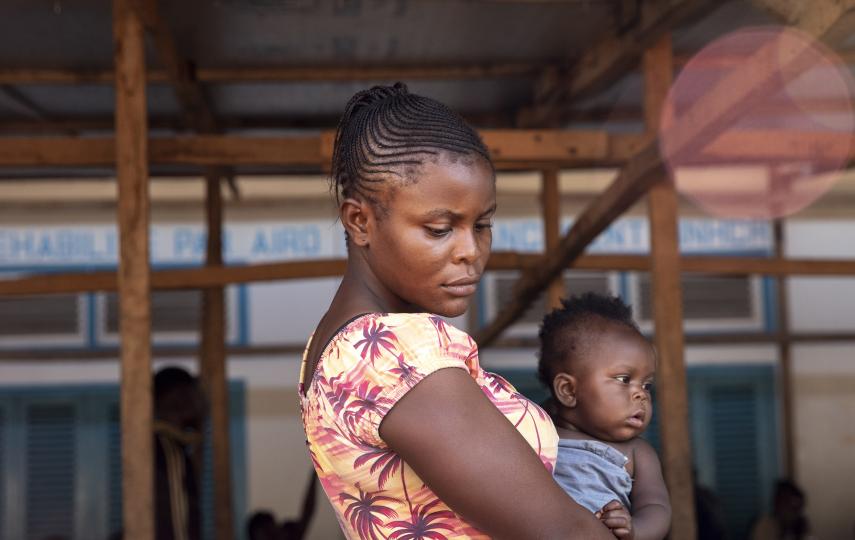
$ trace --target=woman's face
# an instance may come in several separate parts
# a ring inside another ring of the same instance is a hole
[[[442,153],[436,163],[426,162],[421,168],[414,183],[392,184],[384,202],[387,212],[375,213],[365,253],[370,268],[387,297],[393,298],[394,309],[424,311],[450,317],[464,313],[479,281],[489,257],[492,239],[492,221],[496,206],[495,182],[492,168],[481,157],[453,160]]]

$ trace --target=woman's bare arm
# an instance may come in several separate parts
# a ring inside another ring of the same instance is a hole
[[[522,436],[488,399],[466,371],[452,368],[439,370],[428,376],[396,403],[380,425],[380,436],[450,508],[493,538],[515,540],[592,539],[613,540],[611,533],[588,511],[574,502],[555,482],[536,454]]]

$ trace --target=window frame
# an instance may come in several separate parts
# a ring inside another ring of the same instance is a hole
[[[766,287],[764,277],[756,275],[747,275],[749,291],[749,301],[752,313],[750,317],[736,318],[689,318],[683,317],[684,332],[694,334],[734,332],[764,332],[769,326],[767,309],[769,292]],[[653,335],[655,328],[655,320],[641,317],[641,310],[635,307],[641,305],[641,272],[626,272],[625,279],[624,297],[627,303],[634,307],[633,316],[642,332],[646,334]]]
[[[77,315],[76,324],[77,328],[75,333],[62,333],[14,335],[0,336],[0,350],[11,350],[23,348],[46,349],[64,347],[86,347],[88,339],[87,330],[90,323],[90,314],[88,293],[69,293],[76,298]],[[11,279],[25,277],[32,273],[22,270],[16,270],[12,271],[0,270],[0,279]],[[38,269],[43,272],[56,272],[56,268]],[[42,295],[29,295],[33,296],[44,296]]]

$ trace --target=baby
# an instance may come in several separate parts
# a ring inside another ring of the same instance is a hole
[[[669,529],[671,509],[658,458],[653,447],[639,436],[650,422],[652,415],[651,389],[656,369],[655,351],[633,322],[630,308],[617,298],[588,293],[562,301],[563,307],[553,311],[545,317],[539,334],[541,345],[538,369],[540,378],[551,390],[553,418],[560,438],[555,473],[556,480],[574,500],[594,513],[619,539],[664,539]]]

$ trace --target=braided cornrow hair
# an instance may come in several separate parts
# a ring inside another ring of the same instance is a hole
[[[349,100],[337,129],[332,160],[331,188],[335,189],[337,203],[341,197],[361,196],[376,204],[380,202],[376,196],[390,175],[405,181],[415,181],[418,168],[427,159],[434,159],[442,152],[481,156],[492,166],[488,151],[477,132],[466,123],[461,116],[436,100],[409,93],[405,84],[399,82],[391,86],[377,86],[358,92]]]

